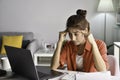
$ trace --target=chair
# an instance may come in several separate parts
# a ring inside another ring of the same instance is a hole
[[[108,58],[109,67],[109,71],[110,71],[112,76],[115,76],[119,74],[119,64],[118,64],[116,59],[113,55],[109,55],[107,56]]]

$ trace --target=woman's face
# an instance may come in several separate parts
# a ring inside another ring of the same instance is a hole
[[[79,45],[85,42],[85,37],[84,32],[87,30],[80,30],[76,28],[69,28],[68,31],[70,39],[74,42],[75,45]]]

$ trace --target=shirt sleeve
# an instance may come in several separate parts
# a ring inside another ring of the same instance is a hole
[[[67,44],[64,44],[61,50],[60,57],[60,66],[58,67],[63,68],[65,63],[66,63],[66,59],[67,49]]]

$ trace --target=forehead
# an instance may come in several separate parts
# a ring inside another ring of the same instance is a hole
[[[78,32],[82,31],[76,28],[68,28],[68,32],[73,33]]]

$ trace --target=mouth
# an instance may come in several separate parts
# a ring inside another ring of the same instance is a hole
[[[79,42],[75,41],[72,42],[76,45],[79,45]]]

